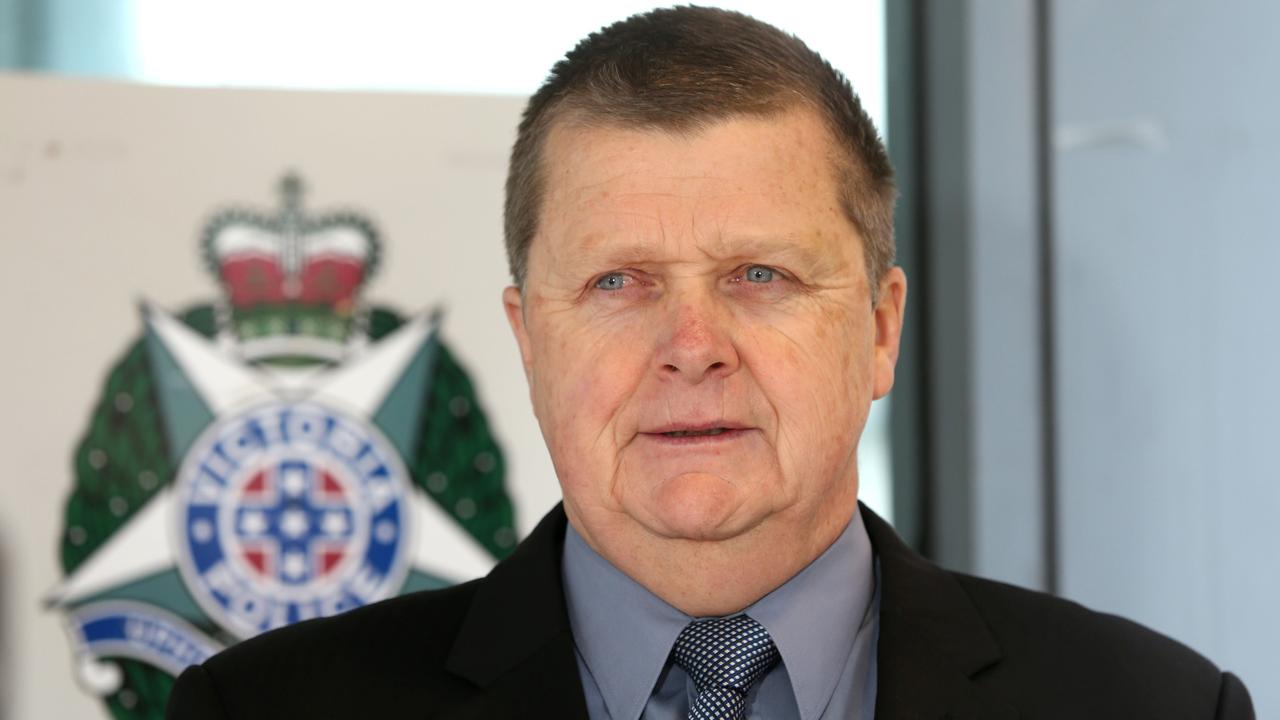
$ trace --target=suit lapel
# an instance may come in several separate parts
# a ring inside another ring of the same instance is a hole
[[[510,557],[499,564],[479,585],[445,666],[449,671],[477,685],[484,693],[459,713],[459,717],[491,718],[504,717],[525,717],[588,718],[561,583],[562,546],[567,521],[561,506],[554,508]]]
[[[937,720],[944,717],[954,720],[1010,720],[1019,716],[1014,708],[989,696],[972,680],[979,672],[998,663],[1003,655],[984,621],[957,580],[908,548],[887,523],[860,504],[865,524],[880,565],[881,590],[880,631],[877,654],[876,720]]]
[[[588,720],[561,583],[561,556],[566,520],[563,509],[557,505],[508,559],[499,564],[479,585],[446,664],[447,670],[475,684],[483,693],[455,716],[460,718],[551,717]],[[1013,720],[1019,716],[1014,708],[987,694],[972,678],[1001,660],[1001,651],[986,624],[956,579],[910,550],[887,523],[859,504],[880,567],[881,587],[880,631],[877,654],[876,720]]]

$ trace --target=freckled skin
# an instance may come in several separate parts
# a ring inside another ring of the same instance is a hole
[[[840,210],[828,131],[810,110],[794,110],[774,117],[729,119],[690,135],[657,131],[557,125],[547,141],[547,194],[539,229],[530,249],[525,293],[508,287],[503,300],[521,351],[533,406],[563,489],[568,518],[594,549],[654,593],[692,616],[720,615],[738,611],[787,580],[835,541],[857,506],[856,448],[872,400],[890,391],[907,285],[896,267],[879,280],[879,303],[873,308],[859,234]],[[713,422],[747,428],[722,441],[677,444],[654,432],[673,423]]]

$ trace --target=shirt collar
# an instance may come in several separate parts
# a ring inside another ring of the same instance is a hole
[[[562,572],[573,638],[582,658],[598,687],[611,717],[620,720],[639,718],[665,665],[676,638],[691,618],[668,604],[620,571],[591,548],[569,523],[565,539]]]
[[[570,524],[567,530],[564,548],[563,577],[573,637],[586,666],[597,684],[610,715],[617,720],[639,718],[668,659],[675,638],[693,618],[667,604],[592,550]],[[859,512],[855,511],[847,527],[828,549],[791,579],[743,611],[766,627],[777,645],[792,686],[802,720],[819,717],[831,699],[874,594],[871,544]]]
[[[798,574],[744,610],[768,630],[778,648],[789,677],[801,720],[820,717],[833,695],[874,595],[874,576],[871,544],[859,512],[855,509],[849,524],[833,544]]]

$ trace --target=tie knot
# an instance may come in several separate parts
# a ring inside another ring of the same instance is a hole
[[[682,630],[674,645],[673,659],[694,681],[700,693],[716,689],[731,689],[744,697],[753,685],[780,660],[780,655],[767,630],[755,620],[745,615],[731,617],[693,621]]]

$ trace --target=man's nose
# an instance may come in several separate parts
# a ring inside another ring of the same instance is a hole
[[[726,309],[718,305],[713,299],[705,297],[687,297],[673,303],[665,323],[664,336],[660,339],[656,360],[663,377],[695,384],[710,376],[726,376],[736,371],[740,361],[733,339],[732,319]]]

